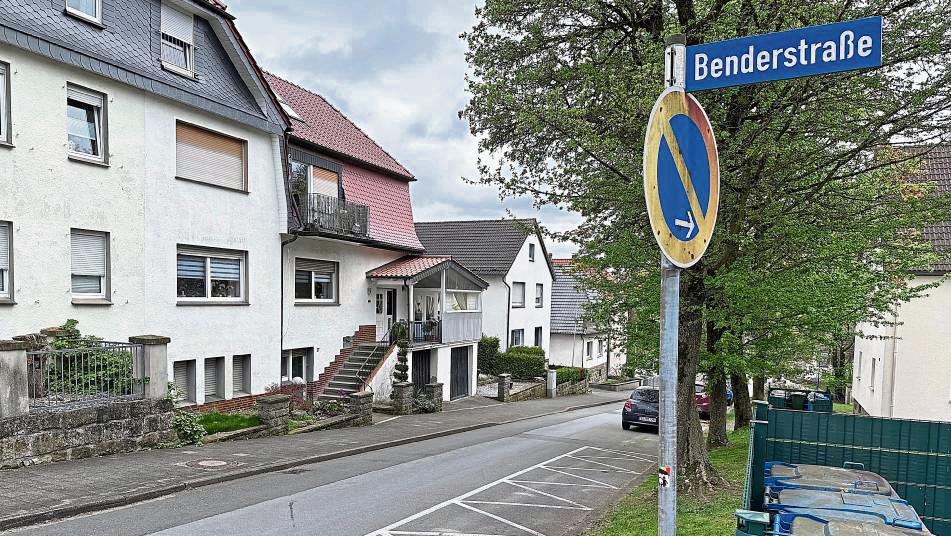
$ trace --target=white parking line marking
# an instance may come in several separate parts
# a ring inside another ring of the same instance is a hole
[[[594,489],[617,490],[617,486],[595,479],[582,476],[568,471],[591,471],[636,476],[644,473],[596,461],[591,458],[632,462],[657,463],[635,454],[585,446],[521,470],[421,511],[366,535],[367,536],[499,536],[488,534],[460,533],[448,528],[420,527],[421,530],[397,530],[438,511],[450,506],[460,507],[507,525],[532,536],[545,536],[544,534],[506,518],[478,508],[472,505],[489,505],[515,508],[515,514],[504,513],[509,517],[518,513],[517,508],[588,511],[593,509],[585,505],[549,492],[542,491],[526,485],[576,487]],[[516,496],[533,495],[537,498],[546,497],[564,504],[542,504],[531,502],[520,502],[480,500],[473,496],[504,483],[525,490],[506,495],[516,501]],[[562,482],[521,479],[517,478],[536,469],[543,470],[574,479],[574,482]],[[568,467],[554,464],[567,458],[605,467],[598,468]],[[623,456],[619,458],[612,456],[596,456],[585,451]],[[537,514],[528,514],[527,519],[538,520]]]
[[[620,471],[635,474],[641,474],[634,471],[613,465],[605,463],[579,457],[573,456],[569,456],[567,457],[588,463],[604,466]]]
[[[584,477],[565,472],[552,467],[545,467],[541,467],[541,468],[557,473],[565,475],[579,479],[601,485],[603,487],[611,489],[619,489],[616,487],[611,485],[597,480]]]
[[[484,515],[493,519],[528,533],[534,536],[546,536],[543,534],[506,519],[460,502],[456,502],[458,505]]]
[[[626,452],[618,451],[610,449],[594,447],[591,448],[605,452],[611,453],[643,461],[655,461],[659,458],[653,455],[637,453]]]
[[[528,503],[507,502],[497,501],[477,501],[470,500],[463,502],[468,505],[475,504],[499,505],[512,506],[529,507],[546,508],[557,509],[578,510],[589,511],[592,509],[585,507],[565,506]]]

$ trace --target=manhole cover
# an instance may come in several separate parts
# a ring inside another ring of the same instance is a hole
[[[193,460],[176,464],[179,466],[208,471],[215,471],[233,468],[241,466],[246,464],[241,462],[233,461],[213,460],[206,459],[202,460]]]

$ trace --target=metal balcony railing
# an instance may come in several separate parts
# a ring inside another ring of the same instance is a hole
[[[363,237],[368,237],[369,206],[346,201],[336,197],[319,194],[302,195],[301,203],[305,229],[321,231],[348,236]]]

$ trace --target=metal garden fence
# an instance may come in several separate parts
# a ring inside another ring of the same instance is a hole
[[[84,341],[83,346],[79,348],[43,350],[27,352],[28,365],[29,401],[31,410],[46,410],[67,409],[117,400],[144,398],[146,379],[144,375],[144,347],[138,344],[98,341]]]

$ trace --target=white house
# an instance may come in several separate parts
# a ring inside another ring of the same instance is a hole
[[[427,222],[416,222],[416,232],[428,254],[449,256],[490,284],[483,297],[483,331],[485,335],[499,337],[501,350],[505,350],[510,346],[537,346],[550,351],[551,298],[554,269],[546,249],[543,236],[535,219],[515,220],[478,220]]]
[[[860,411],[875,416],[944,421],[951,421],[951,341],[951,324],[947,321],[951,310],[951,282],[944,281],[951,268],[950,264],[942,264],[913,274],[912,285],[942,281],[924,297],[900,305],[896,314],[885,325],[875,326],[867,323],[859,325],[854,350],[852,396],[854,403]],[[923,179],[935,182],[939,191],[948,192],[951,188],[951,146],[940,146],[928,152],[924,158],[926,175]],[[939,250],[951,246],[951,221],[925,230],[925,238],[932,241]]]
[[[310,395],[326,398],[341,397],[370,386],[379,399],[388,396],[395,356],[389,332],[397,321],[409,321],[413,381],[420,386],[435,377],[445,384],[444,396],[447,400],[474,393],[476,348],[481,330],[481,293],[485,283],[454,263],[422,256],[423,250],[414,227],[409,185],[415,176],[321,96],[270,73],[267,78],[292,122],[289,149],[290,175],[288,185],[290,208],[289,232],[282,237],[284,296],[281,336],[282,360],[274,372],[284,383],[301,377],[309,386]],[[441,279],[443,274],[449,274],[448,282]]]
[[[584,306],[594,298],[590,293],[583,290],[576,274],[571,271],[572,259],[553,259],[555,277],[552,294],[552,312],[549,363],[558,366],[585,367],[589,369],[592,380],[605,380],[608,374],[616,374],[625,360],[624,350],[617,345],[612,345],[609,335],[606,330],[600,330],[584,319]]]
[[[287,120],[222,4],[213,0],[143,0],[115,2],[47,0],[0,1],[0,189],[0,339],[30,333],[77,318],[81,331],[116,341],[147,333],[169,336],[169,376],[182,387],[187,401],[200,403],[263,390],[274,379],[281,348],[280,235],[288,229],[282,153]]]

